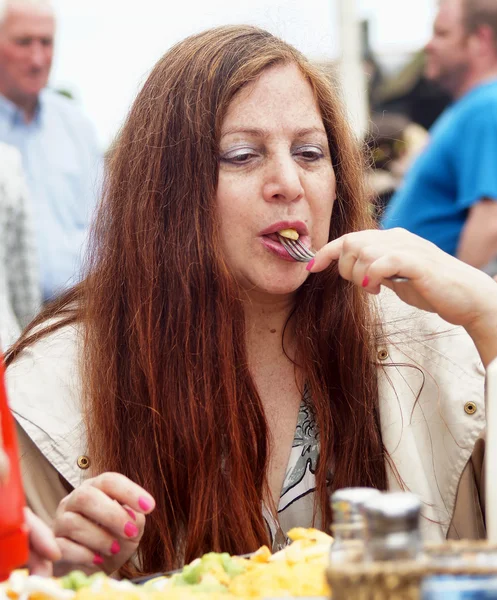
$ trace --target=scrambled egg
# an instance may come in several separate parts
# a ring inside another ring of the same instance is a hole
[[[158,577],[142,585],[135,585],[127,581],[117,581],[100,574],[86,578],[84,574],[75,572],[62,579],[44,579],[19,571],[13,573],[8,581],[0,586],[0,599],[22,600],[227,600],[301,596],[330,596],[325,574],[332,537],[315,529],[294,528],[288,534],[293,543],[273,555],[265,545],[247,559],[222,553],[209,553],[185,566],[181,572],[171,577]]]

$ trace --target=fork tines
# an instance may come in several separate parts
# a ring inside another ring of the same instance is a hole
[[[280,236],[278,233],[278,238],[280,242],[285,248],[290,256],[297,261],[302,262],[308,262],[314,258],[314,253],[309,249],[299,240],[294,240]]]

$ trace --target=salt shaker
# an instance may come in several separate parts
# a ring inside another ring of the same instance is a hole
[[[332,532],[334,539],[330,549],[330,563],[347,562],[362,562],[364,553],[365,535],[365,522],[362,512],[363,505],[368,500],[381,495],[377,489],[365,487],[345,488],[338,490],[332,494],[331,501],[333,516]]]

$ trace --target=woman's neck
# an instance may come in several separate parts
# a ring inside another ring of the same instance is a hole
[[[282,346],[283,332],[285,335],[285,350],[292,353],[293,345],[293,332],[292,323],[287,323],[294,306],[294,296],[262,296],[248,295],[243,300],[245,316],[247,349],[249,358],[259,355],[269,355],[278,356],[283,353]]]

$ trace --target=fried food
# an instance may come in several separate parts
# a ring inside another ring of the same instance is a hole
[[[285,238],[295,240],[295,241],[299,239],[299,234],[295,229],[291,228],[287,229],[285,229],[278,231],[278,235]]]

